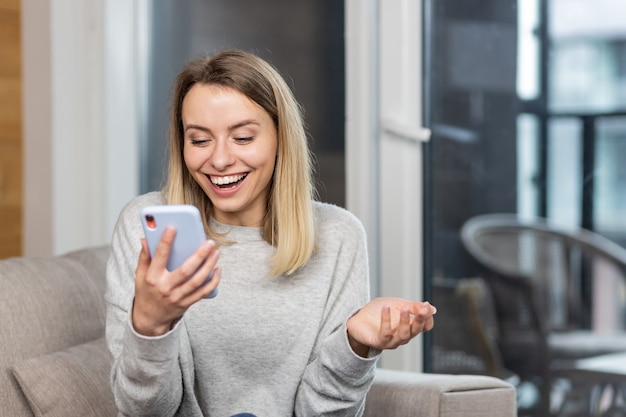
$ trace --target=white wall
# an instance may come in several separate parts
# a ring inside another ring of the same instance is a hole
[[[132,79],[132,56],[129,52],[135,45],[132,28],[128,31],[128,20],[133,18],[134,2],[121,0],[107,1],[54,0],[48,2],[22,0],[24,154],[24,254],[30,256],[45,256],[62,253],[89,245],[109,243],[113,223],[122,204],[136,194],[138,172],[136,168],[136,131],[133,121],[134,101]],[[119,72],[126,83],[110,78]],[[118,14],[114,23],[110,16],[114,8]],[[115,40],[115,54],[110,47]],[[125,42],[118,37],[128,36]]]
[[[429,139],[429,132],[422,128],[421,41],[422,22],[421,1],[411,0],[346,0],[346,47],[347,117],[346,136],[348,208],[360,218],[368,232],[372,279],[376,282],[374,295],[401,297],[420,301],[423,295],[422,222],[422,141]],[[407,345],[383,354],[382,367],[418,371],[422,371],[423,343],[421,336]]]
[[[378,284],[380,273],[378,259],[380,255],[379,216],[379,131],[379,76],[378,2],[374,0],[345,0],[346,102],[346,205],[362,222],[367,232],[372,286],[372,295],[377,295],[381,292]]]

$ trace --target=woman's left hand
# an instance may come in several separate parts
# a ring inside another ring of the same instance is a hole
[[[427,302],[415,302],[398,298],[383,297],[374,299],[364,306],[353,316],[347,321],[347,328],[349,341],[354,352],[363,357],[367,357],[370,348],[381,350],[388,349],[394,349],[399,346],[407,343],[418,334],[432,329],[434,325],[434,320],[433,316],[436,312],[436,308]]]

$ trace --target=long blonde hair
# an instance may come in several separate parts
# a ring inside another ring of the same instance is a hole
[[[315,234],[312,204],[315,194],[312,177],[313,163],[305,132],[301,108],[285,81],[274,67],[256,55],[238,50],[225,50],[213,56],[204,56],[191,61],[181,70],[174,83],[170,114],[169,142],[170,146],[167,178],[163,193],[167,204],[191,204],[200,208],[207,235],[218,242],[225,243],[222,238],[210,227],[213,208],[211,201],[192,176],[186,167],[183,154],[184,138],[182,122],[182,103],[187,93],[196,83],[217,85],[234,89],[242,93],[265,110],[273,120],[277,131],[277,155],[275,168],[270,187],[262,233],[265,240],[277,249],[270,261],[270,276],[293,273],[309,260],[315,249]]]

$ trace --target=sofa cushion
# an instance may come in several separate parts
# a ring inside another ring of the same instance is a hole
[[[116,409],[113,396],[110,388],[109,377],[112,359],[103,337],[96,340],[60,351],[24,360],[13,367],[13,372],[27,399],[31,409],[36,417],[87,417],[116,416]]]
[[[80,250],[63,256],[48,258],[11,258],[0,261],[0,368],[0,416],[32,416],[29,406],[10,369],[22,360],[58,351],[102,337],[104,333],[105,309],[104,295],[106,262],[110,249],[105,246]]]

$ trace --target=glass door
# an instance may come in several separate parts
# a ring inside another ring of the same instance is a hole
[[[525,287],[519,283],[507,298],[495,282],[486,277],[485,259],[476,254],[474,246],[487,245],[487,229],[506,223],[507,230],[499,229],[489,248],[506,271],[516,270],[519,277],[536,277],[535,270],[559,250],[553,240],[540,250],[538,238],[526,231],[507,241],[504,236],[513,233],[513,223],[547,223],[552,227],[572,233],[582,228],[610,239],[610,244],[626,245],[626,167],[620,162],[626,142],[626,28],[617,16],[624,16],[626,5],[618,0],[592,2],[581,0],[472,0],[459,3],[453,0],[430,0],[425,3],[425,123],[432,131],[431,141],[425,148],[424,194],[425,254],[425,291],[438,307],[437,327],[427,340],[426,369],[435,372],[490,374],[510,380],[518,387],[520,415],[546,415],[547,410],[556,410],[571,395],[575,382],[547,378],[545,362],[532,363],[549,344],[536,333],[517,334],[526,345],[506,339],[514,332],[505,311],[521,304]],[[575,326],[600,339],[600,334],[624,332],[625,280],[600,274],[581,253],[553,267],[549,274],[555,286],[539,308],[550,325]],[[516,312],[516,320],[531,324],[534,312],[529,306]],[[535,375],[525,372],[534,367],[538,369]],[[577,310],[569,308],[575,298]],[[564,280],[557,282],[557,269]]]

